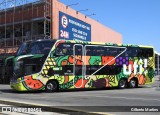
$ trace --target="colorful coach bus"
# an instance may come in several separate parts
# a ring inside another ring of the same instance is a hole
[[[37,40],[39,41],[30,42],[29,44],[25,44],[20,47],[17,54],[18,54],[14,59],[14,73],[11,79],[10,84],[14,90],[23,91],[45,90],[49,92],[54,92],[60,90],[80,88],[94,88],[115,87],[124,88],[129,87],[133,88],[137,87],[141,85],[149,84],[154,82],[155,56],[153,47],[149,46],[131,45],[124,45],[103,43],[85,42],[80,41],[60,40]]]

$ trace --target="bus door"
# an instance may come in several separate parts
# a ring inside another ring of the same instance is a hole
[[[75,77],[81,77],[82,78],[81,83],[78,84],[78,86],[73,85],[77,88],[81,88],[83,84],[84,70],[84,58],[83,60],[84,56],[83,57],[84,53],[83,46],[82,44],[75,44],[73,47],[73,55],[74,59],[73,63],[74,61],[73,69],[73,73]],[[77,81],[76,81],[74,77],[73,82],[74,85]]]

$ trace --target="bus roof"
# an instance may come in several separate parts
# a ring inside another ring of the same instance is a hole
[[[142,47],[155,48],[153,46],[149,45],[142,45],[128,44],[120,44],[110,43],[98,42],[94,42],[86,41],[76,40],[77,42],[87,44],[92,44],[103,45],[116,46],[122,46],[126,47],[124,46],[138,47]],[[37,40],[31,41],[32,40],[28,41],[25,42],[50,42],[54,41],[54,42],[58,40],[61,41],[62,40],[63,41],[67,41],[73,43],[75,43],[75,40],[71,40],[57,39],[41,39]]]

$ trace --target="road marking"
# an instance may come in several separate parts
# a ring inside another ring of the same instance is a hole
[[[114,115],[116,114],[112,114],[104,112],[88,112],[92,114],[93,113],[94,114],[107,115]]]
[[[120,97],[106,96],[97,96],[93,95],[95,96],[91,95],[77,95],[78,97],[82,97],[86,96],[91,97],[97,97],[110,98],[121,99],[134,100],[142,100],[147,101],[145,100],[150,101],[160,101],[160,99],[150,99],[138,98],[134,98],[128,97],[130,98],[126,97]]]

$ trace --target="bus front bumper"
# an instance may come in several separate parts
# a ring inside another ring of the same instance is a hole
[[[17,83],[13,82],[10,82],[10,86],[13,90],[18,91],[28,91],[24,86],[22,83],[22,82]]]

